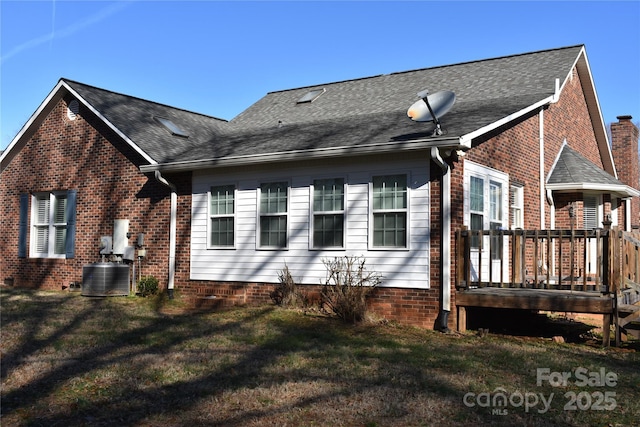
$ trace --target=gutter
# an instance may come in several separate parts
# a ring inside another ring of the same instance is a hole
[[[177,209],[177,190],[176,186],[165,179],[160,172],[156,170],[154,174],[156,180],[168,187],[171,191],[170,210],[170,231],[169,254],[169,265],[168,284],[167,286],[169,299],[173,299],[176,261],[175,262],[176,244],[176,231]]]
[[[425,150],[436,147],[455,149],[463,148],[458,137],[452,138],[433,138],[403,141],[399,142],[394,141],[381,143],[362,145],[355,147],[346,146],[308,150],[297,150],[282,152],[254,154],[197,160],[176,162],[159,164],[155,163],[141,166],[140,170],[144,173],[159,171],[166,172],[179,172],[236,166],[245,166],[258,164],[320,159],[347,156],[381,154],[389,152]]]
[[[441,169],[443,173],[441,177],[441,196],[440,207],[441,211],[440,215],[441,219],[441,240],[440,245],[441,255],[440,270],[441,292],[441,309],[436,322],[436,329],[446,333],[449,330],[448,325],[448,318],[451,308],[451,201],[451,170],[449,166],[442,158],[438,147],[431,147],[431,158]]]

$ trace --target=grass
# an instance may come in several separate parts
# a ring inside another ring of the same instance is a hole
[[[134,426],[414,426],[539,425],[558,426],[637,425],[640,415],[640,353],[635,342],[622,349],[605,349],[583,343],[560,344],[547,339],[490,334],[481,338],[473,334],[447,334],[386,323],[347,325],[328,317],[270,306],[241,308],[209,313],[185,311],[178,300],[159,298],[88,298],[77,294],[1,288],[1,424],[9,426],[103,426],[111,425]],[[576,385],[573,379],[565,386],[553,387],[547,382],[537,386],[537,368],[549,368],[550,372],[574,372],[579,366],[596,375],[602,369],[618,376],[615,386]],[[542,403],[526,408],[523,398],[532,403],[534,394],[548,399],[554,393],[549,410],[544,411]],[[608,393],[609,410],[597,410],[600,393]],[[509,399],[504,407],[493,401],[502,391]]]

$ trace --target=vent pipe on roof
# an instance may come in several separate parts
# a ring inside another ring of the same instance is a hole
[[[167,287],[169,299],[173,299],[175,271],[176,236],[177,204],[177,190],[176,186],[165,179],[160,172],[156,170],[155,173],[155,179],[168,187],[171,191],[170,216],[170,231],[169,254],[169,266],[168,283]]]

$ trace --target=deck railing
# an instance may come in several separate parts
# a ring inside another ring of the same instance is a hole
[[[463,229],[456,232],[456,285],[459,290],[480,287],[497,287],[568,290],[605,293],[615,292],[617,287],[612,278],[614,273],[613,252],[615,244],[611,243],[616,233],[608,229],[582,230],[473,230]]]

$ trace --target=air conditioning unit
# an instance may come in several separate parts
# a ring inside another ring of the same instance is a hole
[[[129,295],[129,265],[112,263],[96,263],[83,266],[83,275],[81,296],[116,296]]]

